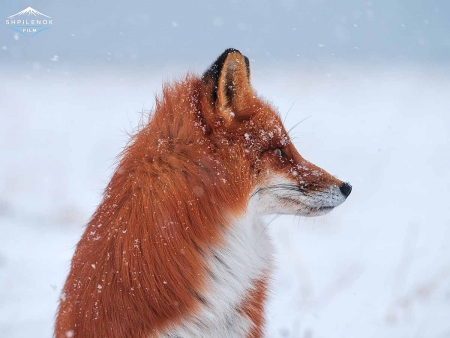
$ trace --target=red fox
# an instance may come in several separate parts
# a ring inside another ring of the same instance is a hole
[[[97,209],[77,246],[61,297],[55,325],[55,337],[121,337],[145,338],[160,337],[174,338],[187,337],[262,337],[264,333],[264,309],[271,269],[271,247],[262,218],[266,214],[286,214],[312,216],[325,214],[345,201],[352,189],[350,185],[339,180],[303,158],[296,150],[277,112],[255,93],[251,85],[249,59],[235,49],[227,49],[202,76],[187,75],[183,80],[163,87],[163,92],[148,123],[134,136],[126,149]]]

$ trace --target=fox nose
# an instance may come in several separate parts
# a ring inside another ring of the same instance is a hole
[[[348,183],[344,182],[340,187],[340,190],[345,197],[348,197],[350,194],[352,190],[352,186]]]

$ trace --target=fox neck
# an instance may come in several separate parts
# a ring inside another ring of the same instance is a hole
[[[205,288],[201,295],[202,300],[200,309],[180,324],[169,329],[163,336],[168,337],[226,337],[245,337],[255,328],[255,318],[245,310],[245,302],[250,301],[249,297],[257,288],[260,281],[266,282],[271,269],[271,257],[272,247],[265,229],[265,225],[257,212],[257,205],[250,203],[245,214],[233,220],[225,229],[222,242],[211,249],[206,260],[208,264],[208,276],[205,281]]]

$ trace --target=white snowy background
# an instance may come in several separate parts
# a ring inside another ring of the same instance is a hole
[[[54,27],[34,37],[22,37],[0,22],[0,338],[51,337],[57,303],[77,241],[97,205],[115,167],[116,159],[141,117],[141,112],[151,110],[164,81],[181,77],[190,69],[200,74],[227,47],[237,47],[251,59],[253,87],[277,107],[288,128],[303,120],[293,131],[294,141],[302,156],[353,185],[353,192],[345,203],[330,214],[319,218],[278,217],[268,225],[277,253],[267,317],[267,338],[450,338],[450,30],[450,4],[447,0],[425,1],[419,0],[335,1],[331,0],[225,1],[214,3],[206,0],[150,2],[142,0],[122,2],[80,0],[75,2],[19,0],[0,2],[0,18],[5,18],[30,6],[54,19]]]
[[[261,68],[253,64],[253,83],[258,92],[274,103],[283,117],[292,105],[286,120],[287,128],[308,116],[294,131],[295,144],[304,157],[353,184],[354,189],[347,202],[327,216],[312,219],[280,217],[269,225],[277,250],[277,265],[268,313],[267,337],[418,337],[437,338],[450,337],[450,218],[449,203],[450,173],[450,73],[448,69],[410,67],[376,68],[341,65],[324,70],[277,68]],[[0,142],[0,337],[50,337],[58,299],[74,248],[86,222],[94,210],[114,168],[116,158],[140,117],[140,111],[151,109],[163,79],[182,76],[182,69],[137,73],[58,74],[36,71],[20,77],[5,71],[0,86],[1,137]]]

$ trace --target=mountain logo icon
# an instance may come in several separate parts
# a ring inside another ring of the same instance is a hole
[[[11,16],[7,17],[6,21],[6,25],[13,30],[22,35],[27,36],[33,36],[39,33],[52,27],[53,25],[53,19],[49,16],[38,11],[28,6],[27,8]]]
[[[8,17],[9,18],[13,18],[13,17],[26,15],[31,16],[31,15],[36,16],[41,16],[49,18],[52,18],[30,7],[27,8],[15,14]]]

